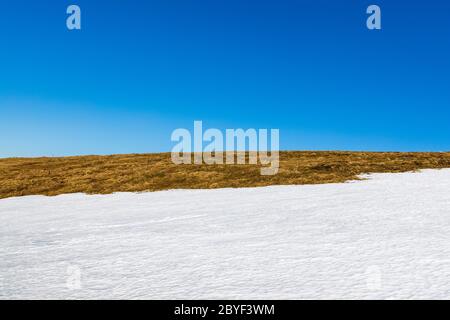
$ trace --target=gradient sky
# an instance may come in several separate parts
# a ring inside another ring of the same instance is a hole
[[[192,128],[194,120],[203,120],[205,128],[279,128],[281,149],[436,151],[450,151],[450,2],[439,0],[416,1],[230,0],[67,0],[4,0],[0,9],[0,157],[21,156],[99,154],[169,151],[174,144],[169,138],[175,128]],[[71,4],[80,5],[82,12],[82,31],[69,31],[66,27],[66,7]],[[366,7],[375,3],[382,8],[382,31],[371,31],[366,28]]]

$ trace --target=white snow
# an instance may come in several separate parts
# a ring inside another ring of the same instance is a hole
[[[339,184],[208,190],[179,190],[149,193],[123,193],[91,196],[75,194],[53,197],[33,196],[0,200],[0,298],[87,299],[125,298],[136,299],[277,299],[345,298],[378,299],[450,298],[450,169],[397,174],[373,174],[368,180]]]

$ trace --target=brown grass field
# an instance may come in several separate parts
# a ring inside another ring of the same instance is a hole
[[[229,187],[250,187],[275,185],[338,183],[358,179],[358,175],[365,173],[401,172],[430,168],[450,168],[450,153],[409,153],[355,152],[311,152],[288,151],[280,153],[280,168],[277,175],[269,176],[260,175],[260,165],[176,165],[171,162],[170,153],[97,156],[56,157],[52,158],[16,158],[0,159],[0,198],[30,195],[46,195],[51,196],[69,193],[107,194],[114,192],[133,192],[178,189],[220,188]]]

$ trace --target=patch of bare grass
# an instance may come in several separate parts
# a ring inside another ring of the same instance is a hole
[[[0,198],[30,195],[46,195],[50,196],[68,193],[108,194],[114,192],[127,192],[152,191],[181,188],[186,189],[237,187],[249,187],[275,185],[334,183],[357,179],[359,174],[381,172],[403,172],[429,168],[450,168],[450,153],[336,152],[311,152],[289,151],[280,153],[280,168],[277,175],[269,176],[260,176],[260,165],[176,165],[172,163],[169,153],[153,154],[141,154],[47,158],[18,158],[0,159]]]

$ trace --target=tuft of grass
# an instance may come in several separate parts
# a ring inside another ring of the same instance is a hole
[[[172,189],[200,189],[234,187],[253,187],[273,185],[336,183],[358,179],[358,175],[366,173],[403,172],[429,168],[450,168],[450,153],[353,152],[325,151],[316,152],[286,151],[280,153],[280,168],[277,175],[269,176],[260,176],[260,165],[176,165],[171,162],[170,153],[150,154],[130,154],[126,155],[24,158],[16,158],[0,159],[0,198],[30,195],[44,195],[51,196],[69,193],[107,194],[115,192],[129,192],[154,191]]]

